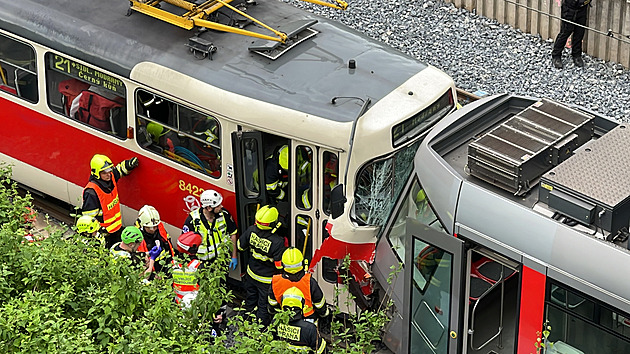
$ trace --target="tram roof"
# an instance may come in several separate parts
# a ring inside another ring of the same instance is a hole
[[[314,19],[319,21],[312,28],[320,32],[314,37],[296,46],[274,61],[248,50],[248,46],[257,39],[237,34],[207,31],[200,37],[211,41],[218,49],[211,60],[197,60],[185,45],[197,32],[186,30],[140,13],[125,16],[130,3],[123,0],[101,1],[51,0],[0,0],[0,27],[128,78],[135,64],[146,61],[157,63],[223,89],[252,98],[341,122],[352,121],[359,112],[361,102],[357,100],[352,104],[330,104],[333,96],[353,96],[378,101],[427,66],[418,61],[336,22],[317,16],[276,0],[266,0],[248,8],[248,14],[270,26],[282,30],[281,26],[297,20]],[[249,25],[246,29],[267,34],[271,32]],[[356,60],[356,70],[349,70],[347,64],[350,59]],[[162,9],[172,5],[162,2]]]

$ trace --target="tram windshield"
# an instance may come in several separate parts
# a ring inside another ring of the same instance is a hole
[[[409,177],[413,168],[413,160],[420,144],[421,138],[412,143],[388,155],[369,162],[360,169],[357,175],[356,187],[354,197],[355,201],[354,208],[354,220],[361,225],[384,226],[391,214],[393,207]],[[394,147],[398,147],[414,139],[423,134],[453,109],[454,105],[453,97],[449,89],[441,97],[420,112],[406,120],[392,127],[392,143]]]
[[[355,220],[361,225],[382,226],[386,223],[394,205],[400,194],[413,168],[413,161],[420,142],[418,141],[402,149],[387,157],[376,160],[363,166],[358,174],[356,187],[354,196],[355,200],[354,211]]]

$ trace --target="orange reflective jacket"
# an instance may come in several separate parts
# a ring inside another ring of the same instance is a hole
[[[97,184],[90,181],[86,186],[85,189],[92,188],[96,193],[99,199],[102,212],[103,222],[101,222],[101,226],[105,228],[107,232],[112,233],[120,229],[122,225],[122,219],[116,181],[112,176],[113,188],[110,193],[105,193]]]
[[[282,296],[290,287],[296,287],[303,293],[305,302],[303,309],[303,313],[306,318],[314,313],[311,295],[311,273],[307,273],[297,282],[293,282],[285,278],[283,278],[281,274],[274,275],[272,279],[272,289],[276,300],[280,305],[282,302]]]

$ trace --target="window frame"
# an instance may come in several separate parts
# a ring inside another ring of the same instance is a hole
[[[12,96],[17,97],[27,102],[35,104],[39,103],[41,97],[38,83],[39,77],[37,69],[38,69],[38,58],[36,49],[31,44],[4,33],[0,32],[0,36],[5,37],[9,41],[22,45],[26,50],[26,48],[30,49],[31,58],[29,62],[32,62],[34,69],[20,67],[19,65],[6,60],[9,57],[0,57],[0,66],[2,70],[7,72],[6,77],[4,73],[0,74],[0,84],[2,87],[0,91],[4,92]],[[20,93],[20,85],[17,84],[18,78],[18,71],[22,71],[34,77],[35,91],[35,98],[33,101]],[[13,83],[15,86],[8,85],[12,82],[8,79],[9,73],[5,65],[15,69],[13,71],[14,78]],[[3,84],[6,79],[7,85]],[[15,93],[11,91],[9,90],[15,90]]]
[[[182,103],[175,99],[161,93],[154,92],[144,87],[138,87],[134,93],[134,126],[136,133],[136,138],[139,144],[142,149],[163,157],[175,163],[214,179],[220,179],[223,175],[223,169],[221,157],[222,145],[223,140],[222,135],[223,130],[221,121],[216,114],[207,112],[192,105],[188,104]],[[164,152],[164,148],[160,146],[161,152],[148,147],[156,144],[159,148],[160,143],[152,139],[145,127],[140,124],[141,120],[145,122],[151,122],[167,128],[171,133],[171,131],[179,138],[185,138],[189,142],[194,144],[198,148],[199,144],[203,144],[210,147],[217,156],[218,162],[216,165],[217,169],[211,170],[204,165],[200,166],[204,169],[195,168],[187,164],[170,157]],[[219,142],[209,141],[197,137],[190,131],[185,130],[182,123],[184,114],[188,114],[193,122],[192,116],[211,118],[216,128],[216,133],[212,133]],[[140,101],[139,96],[142,93],[152,96],[158,100],[167,102],[167,107],[169,111],[167,122],[163,122],[150,117],[148,113],[148,105],[146,111],[141,111],[140,107],[145,107],[144,103]]]

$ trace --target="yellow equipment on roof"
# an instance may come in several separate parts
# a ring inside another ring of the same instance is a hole
[[[287,39],[287,35],[263,23],[229,4],[232,0],[209,0],[199,5],[185,0],[130,0],[131,5],[130,10],[136,11],[189,30],[198,27],[239,34],[253,37],[263,39],[285,43]],[[223,7],[226,7],[272,32],[275,36],[267,35],[234,27],[207,20],[207,16]],[[340,0],[335,0],[335,4],[319,0],[301,0],[313,3],[344,10],[348,7],[347,2]],[[181,15],[179,15],[160,9],[160,3],[162,1],[188,11]]]

